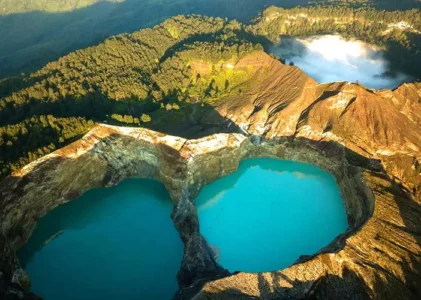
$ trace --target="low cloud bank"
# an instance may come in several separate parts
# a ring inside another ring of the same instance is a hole
[[[324,36],[317,36],[301,39],[296,38],[284,37],[278,45],[272,47],[271,52],[285,59],[287,64],[292,62],[299,67],[310,76],[321,83],[340,81],[358,82],[370,88],[381,89],[387,88],[392,90],[405,81],[410,81],[410,77],[402,73],[390,72],[388,62],[383,56],[383,52],[377,48],[360,41],[354,40],[348,41],[337,35],[326,35]]]

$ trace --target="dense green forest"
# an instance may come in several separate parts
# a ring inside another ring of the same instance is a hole
[[[68,118],[56,118],[51,115],[46,116],[43,115],[39,116],[34,116],[22,122],[12,125],[8,125],[0,128],[0,157],[6,161],[0,161],[0,175],[8,174],[11,171],[18,170],[23,166],[57,149],[79,137],[93,127],[94,123],[83,118],[72,117]]]
[[[284,35],[302,36],[337,32],[349,37],[354,37],[383,46],[394,55],[390,60],[395,68],[418,76],[421,69],[420,54],[420,44],[421,18],[418,10],[387,12],[364,8],[351,9],[346,5],[340,6],[286,9],[269,7],[248,25],[222,18],[192,16],[178,16],[167,20],[159,25],[130,34],[112,36],[96,46],[73,52],[29,75],[22,75],[0,79],[0,178],[41,156],[69,143],[83,135],[97,122],[135,126],[142,126],[162,130],[184,122],[186,117],[192,118],[200,111],[212,112],[208,108],[221,97],[234,94],[241,94],[251,75],[247,70],[232,70],[231,66],[246,55],[263,50]],[[401,28],[397,24],[405,24]]]
[[[0,173],[4,175],[86,133],[92,126],[94,121],[106,121],[113,124],[121,124],[153,126],[153,117],[169,114],[173,117],[177,116],[176,111],[182,111],[188,103],[210,103],[219,97],[232,93],[239,93],[241,83],[246,81],[249,75],[246,71],[235,72],[222,66],[224,62],[236,63],[244,55],[263,50],[260,45],[248,42],[242,36],[242,25],[235,21],[228,21],[218,18],[193,16],[187,17],[180,16],[168,20],[152,29],[146,29],[130,35],[126,34],[112,37],[100,45],[75,52],[56,61],[29,76],[12,77],[0,81],[0,163]],[[206,69],[201,73],[191,64],[199,60]]]
[[[416,0],[402,0],[398,1],[394,0],[314,0],[308,2],[309,5],[340,6],[345,6],[355,8],[365,7],[368,8],[374,8],[380,10],[406,10],[416,8],[420,8],[420,1]]]

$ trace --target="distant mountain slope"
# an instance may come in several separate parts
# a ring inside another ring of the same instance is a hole
[[[0,0],[0,15],[20,13],[24,13],[36,11],[49,12],[49,13],[58,12],[73,11],[73,10],[89,6],[99,2],[122,2],[125,0]]]

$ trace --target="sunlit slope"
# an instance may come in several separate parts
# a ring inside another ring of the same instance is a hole
[[[238,94],[232,94],[220,100],[216,103],[216,109],[224,117],[233,121],[237,124],[245,131],[255,134],[264,135],[272,127],[273,117],[281,112],[285,117],[278,118],[277,122],[283,122],[283,134],[288,135],[292,135],[295,130],[295,124],[292,120],[299,118],[290,111],[299,111],[311,103],[317,83],[298,68],[285,65],[263,52],[248,56],[243,59],[235,66],[234,70],[245,68],[252,68],[254,72],[252,77],[249,81],[242,85],[242,91]],[[292,126],[287,125],[291,122]]]

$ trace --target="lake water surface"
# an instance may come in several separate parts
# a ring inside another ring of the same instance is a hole
[[[92,190],[75,200],[52,211],[39,221],[35,230],[27,244],[19,251],[18,255],[32,282],[32,291],[47,300],[87,299],[171,299],[177,290],[176,275],[180,267],[183,254],[183,245],[170,217],[173,205],[163,185],[156,181],[141,179],[129,179],[113,188]]]
[[[17,253],[32,282],[32,291],[47,300],[94,299],[171,299],[177,290],[176,274],[179,269],[183,255],[183,245],[170,217],[173,205],[163,185],[157,181],[142,179],[129,179],[112,188],[91,190],[76,200],[55,209],[40,220],[28,243]],[[330,243],[333,239],[347,229],[346,215],[338,187],[332,175],[312,165],[272,159],[251,159],[241,163],[239,170],[204,187],[196,200],[202,234],[218,253],[220,263],[229,270],[251,272],[279,270],[289,266],[301,255],[311,255]]]
[[[196,200],[201,231],[210,245],[217,249],[221,265],[231,271],[258,272],[280,270],[292,265],[300,255],[312,255],[335,239],[340,234],[346,231],[348,226],[344,207],[338,187],[332,175],[312,165],[272,159],[252,159],[242,162],[237,172],[216,181],[204,187]]]

